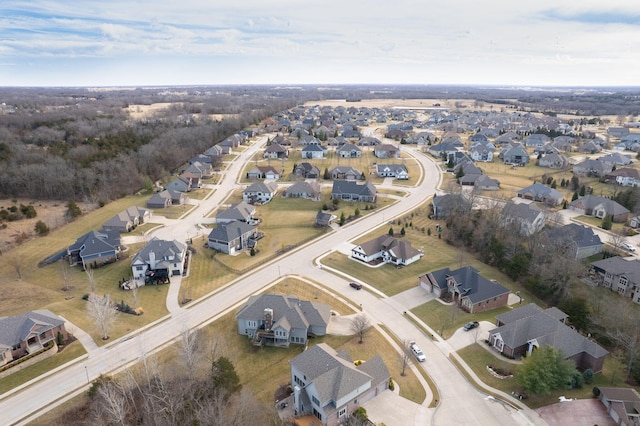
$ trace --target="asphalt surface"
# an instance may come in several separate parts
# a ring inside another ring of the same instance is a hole
[[[102,374],[115,373],[137,362],[144,361],[146,356],[171,344],[185,327],[193,328],[203,326],[236,309],[252,294],[260,291],[268,284],[287,274],[310,277],[341,294],[350,289],[345,282],[345,278],[330,272],[314,261],[344,243],[377,228],[386,227],[387,222],[423,204],[427,198],[433,195],[440,181],[438,166],[423,153],[402,147],[421,163],[425,172],[423,182],[415,188],[402,188],[409,193],[396,203],[349,224],[299,249],[287,254],[228,284],[213,294],[193,302],[185,308],[172,301],[167,302],[171,315],[106,346],[91,350],[86,357],[23,386],[0,400],[0,413],[4,424],[25,423],[87,388],[89,382]],[[350,299],[363,306],[365,312],[379,324],[383,324],[401,339],[416,340],[427,356],[427,361],[417,366],[426,370],[436,383],[441,396],[436,409],[419,409],[412,418],[410,413],[400,413],[387,425],[460,424],[487,425],[544,424],[532,410],[516,410],[477,391],[447,358],[451,351],[447,346],[437,345],[420,331],[403,313],[407,308],[401,300],[379,296],[369,291],[355,291],[348,294]],[[226,176],[209,198],[200,201],[191,213],[183,219],[158,230],[154,235],[162,238],[183,240],[196,232],[202,232],[198,225],[209,212],[224,201],[229,193],[238,186],[236,179],[247,159],[264,145],[267,136],[247,148],[225,171]],[[422,406],[428,406],[430,398]]]

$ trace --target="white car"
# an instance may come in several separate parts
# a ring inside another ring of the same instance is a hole
[[[411,351],[416,358],[419,362],[423,362],[427,359],[426,358],[424,354],[415,341],[411,341],[409,346]]]
[[[636,250],[636,248],[632,245],[630,243],[624,242],[622,244],[621,242],[621,247],[626,250],[631,252],[635,252]]]

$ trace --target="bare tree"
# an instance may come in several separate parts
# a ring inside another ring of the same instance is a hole
[[[402,370],[401,372],[401,376],[405,376],[406,374],[406,368],[409,364],[411,357],[410,340],[404,340],[402,343],[401,351],[400,355],[401,359],[401,366]]]
[[[200,358],[198,331],[198,329],[191,330],[185,325],[184,325],[181,332],[181,340],[178,346],[179,357],[178,357],[186,369],[190,380],[193,380],[196,373],[196,367]]]
[[[133,280],[133,278],[131,278],[133,285],[130,291],[132,296],[133,309],[137,309],[139,306],[139,297],[137,281]]]
[[[369,318],[364,314],[359,314],[352,319],[350,329],[355,334],[359,337],[359,343],[363,343],[364,337],[371,325]]]
[[[123,425],[129,424],[126,421],[128,409],[128,401],[125,393],[125,389],[115,379],[103,381],[97,388],[97,394],[100,400],[100,403],[95,405],[97,408],[97,417],[101,419],[104,415],[112,421],[108,423]]]
[[[95,293],[96,289],[96,285],[94,275],[94,270],[91,266],[87,266],[85,270],[87,277],[89,285],[89,289],[90,293]]]
[[[23,277],[22,276],[22,262],[20,257],[14,253],[11,253],[8,257],[8,263],[13,267],[15,272],[16,272],[16,280],[21,281]]]
[[[618,253],[618,252],[622,251],[622,245],[626,237],[625,235],[624,235],[620,232],[612,232],[608,242],[614,249],[614,252]]]
[[[105,340],[109,339],[108,333],[115,319],[117,312],[109,295],[98,296],[98,295],[94,293],[89,295],[88,302],[88,310],[89,314],[95,321],[102,334],[102,339]]]

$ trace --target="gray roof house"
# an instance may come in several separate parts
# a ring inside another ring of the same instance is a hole
[[[566,157],[555,153],[551,153],[549,154],[545,154],[538,162],[539,167],[545,167],[555,169],[563,169],[568,166],[568,161]]]
[[[475,175],[475,177],[473,180],[473,186],[480,190],[500,190],[500,182],[496,179],[490,177],[486,175],[482,174],[483,175]],[[466,176],[461,177],[464,179]]]
[[[78,238],[75,243],[67,248],[67,255],[71,265],[76,265],[81,264],[83,269],[89,266],[93,268],[107,264],[116,261],[121,253],[120,238],[120,233],[115,230],[104,230],[100,231],[91,231]]]
[[[475,161],[489,162],[493,161],[494,150],[487,146],[477,145],[469,148],[468,153],[470,158]]]
[[[596,281],[598,285],[609,289],[616,292],[621,295],[631,298],[636,303],[640,303],[640,261],[636,259],[632,259],[628,260],[617,256],[596,261],[591,264],[591,275]]]
[[[605,178],[607,181],[614,180],[618,184],[622,186],[640,186],[640,171],[634,168],[622,167],[624,168],[619,168],[606,174]]]
[[[613,222],[620,223],[627,221],[630,211],[618,203],[610,199],[592,195],[587,195],[571,202],[569,206],[570,209],[584,215],[592,216],[603,219],[608,215],[612,216]]]
[[[291,376],[291,385],[293,389],[293,404],[294,412],[300,415],[312,414],[324,425],[335,426],[347,423],[351,413],[364,403],[370,400],[388,388],[390,373],[379,354],[357,366],[345,351],[336,351],[325,343],[322,343],[311,347],[290,360]]]
[[[247,203],[254,204],[259,203],[264,204],[272,200],[275,195],[277,191],[277,184],[274,182],[255,182],[247,187],[243,192],[243,201]]]
[[[331,199],[338,199],[346,201],[358,201],[362,202],[375,203],[376,199],[376,188],[372,183],[368,181],[362,184],[358,184],[357,182],[348,180],[334,180],[331,195]]]
[[[259,235],[257,231],[257,226],[242,222],[236,221],[231,223],[222,224],[215,228],[209,233],[207,244],[209,248],[217,250],[227,254],[235,254],[245,249],[254,247]]]
[[[572,359],[578,368],[582,370],[589,368],[596,372],[601,371],[607,351],[595,342],[580,334],[564,323],[568,316],[556,308],[543,309],[534,304],[530,304],[500,315],[496,316],[496,328],[489,331],[489,343],[500,352],[513,357],[518,357],[525,353],[529,354],[536,348],[550,345],[562,351],[566,359]]]
[[[602,162],[597,159],[587,159],[573,166],[573,171],[575,174],[594,177],[601,177],[608,173],[612,171],[612,165]]]
[[[636,425],[640,424],[640,395],[634,388],[615,388],[598,386],[599,392],[599,398],[603,404],[606,410],[616,425]]]
[[[480,275],[479,271],[469,265],[455,270],[445,268],[427,273],[418,277],[419,286],[437,297],[442,297],[446,294],[450,295],[460,308],[471,313],[478,313],[507,305],[509,290],[498,283],[487,279]]]
[[[570,256],[576,259],[582,259],[602,252],[603,248],[603,243],[598,235],[594,232],[592,228],[587,226],[572,223],[562,226],[549,229],[546,233],[549,243],[554,247],[558,248],[563,255]]]
[[[119,232],[129,232],[137,227],[137,226],[146,222],[151,218],[151,211],[135,206],[131,206],[117,214],[102,225],[103,230],[115,230]]]
[[[284,159],[288,158],[288,149],[277,143],[273,143],[267,147],[263,153],[263,158],[274,159]]]
[[[190,180],[189,180],[183,176],[178,176],[177,178],[165,185],[165,189],[172,190],[180,192],[187,192],[191,191],[192,187]]]
[[[302,149],[301,154],[302,158],[311,159],[319,159],[324,158],[327,152],[327,148],[319,145],[307,145]]]
[[[187,249],[186,245],[176,240],[171,241],[163,240],[154,237],[133,257],[132,264],[132,275],[135,280],[153,281],[157,279],[168,280],[169,276],[174,275],[182,275],[184,271],[187,254]]]
[[[499,156],[503,161],[506,164],[523,165],[528,163],[530,159],[529,155],[526,150],[521,144],[517,143],[511,143],[501,150]]]
[[[351,166],[336,166],[329,171],[332,180],[358,180],[362,179],[363,175],[360,171]]]
[[[247,203],[246,204],[244,201],[233,205],[228,209],[219,211],[216,216],[216,223],[220,224],[231,223],[229,222],[239,221],[248,223],[253,224],[257,221],[254,217],[256,211],[256,207]]]
[[[380,158],[400,158],[400,149],[394,145],[388,144],[378,144],[374,149],[374,153],[375,157]]]
[[[307,179],[316,179],[320,177],[320,171],[318,167],[308,162],[303,162],[296,165],[294,172],[297,175]]]
[[[386,263],[391,263],[397,265],[408,265],[418,260],[423,256],[423,252],[412,247],[408,241],[404,240],[399,240],[386,234],[362,243],[353,247],[351,251],[351,258],[367,263],[371,262],[380,261]]]
[[[265,179],[276,180],[281,178],[282,172],[279,170],[271,166],[256,166],[246,173],[247,179]]]
[[[606,164],[619,166],[623,166],[631,164],[632,160],[630,155],[618,153],[619,152],[615,152],[599,157],[598,160]]]
[[[471,210],[471,202],[461,194],[445,194],[443,195],[434,195],[432,202],[432,214],[435,219],[445,219],[452,215],[465,214]]]
[[[337,155],[341,158],[360,158],[362,154],[362,150],[354,144],[350,143],[346,143],[336,148]]]
[[[316,216],[314,224],[319,227],[327,227],[331,225],[335,220],[338,217],[328,212],[320,211],[319,210]]]
[[[557,206],[563,201],[563,195],[558,191],[545,185],[539,183],[535,183],[522,189],[517,192],[517,197],[535,201],[542,202],[550,206]]]
[[[502,222],[506,225],[514,225],[521,235],[526,236],[532,235],[540,231],[544,226],[546,218],[544,211],[540,209],[537,205],[533,203],[532,204],[507,202],[503,208],[500,215]]]
[[[317,336],[325,336],[331,315],[331,309],[329,305],[303,300],[294,297],[275,294],[252,295],[245,304],[236,314],[238,333],[250,337],[254,345],[265,345],[287,347],[292,343],[303,345],[307,344],[308,335]]]
[[[65,340],[68,338],[64,320],[47,309],[31,311],[16,316],[8,317],[0,317],[0,367],[5,365],[26,355],[34,353],[44,348],[47,343],[56,341],[59,332]]]
[[[382,177],[392,177],[396,179],[403,180],[409,179],[408,171],[406,167],[402,164],[376,164],[376,172],[377,176]]]
[[[172,206],[172,200],[171,195],[168,190],[164,190],[155,193],[147,202],[147,208],[166,208]]]
[[[320,185],[315,181],[307,182],[309,181],[304,181],[300,182],[296,182],[288,188],[284,190],[283,195],[284,198],[301,198],[319,201],[321,194]]]

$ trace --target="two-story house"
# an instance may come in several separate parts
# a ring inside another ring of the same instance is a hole
[[[635,259],[629,260],[616,256],[596,261],[591,264],[591,275],[596,281],[598,285],[612,290],[625,297],[631,298],[635,303],[640,303],[640,260]]]
[[[243,192],[243,201],[250,204],[254,204],[258,203],[263,204],[267,203],[273,199],[276,194],[277,190],[277,184],[274,182],[255,182],[247,187]]]
[[[176,240],[171,241],[161,240],[155,237],[133,257],[132,264],[132,275],[135,280],[142,280],[146,282],[153,280],[168,280],[171,275],[182,275],[184,271],[187,255],[187,249],[186,245]]]
[[[520,234],[524,236],[530,236],[540,231],[544,227],[546,218],[545,212],[542,210],[535,204],[533,204],[507,202],[503,208],[500,215],[503,224],[508,225],[513,225]]]

